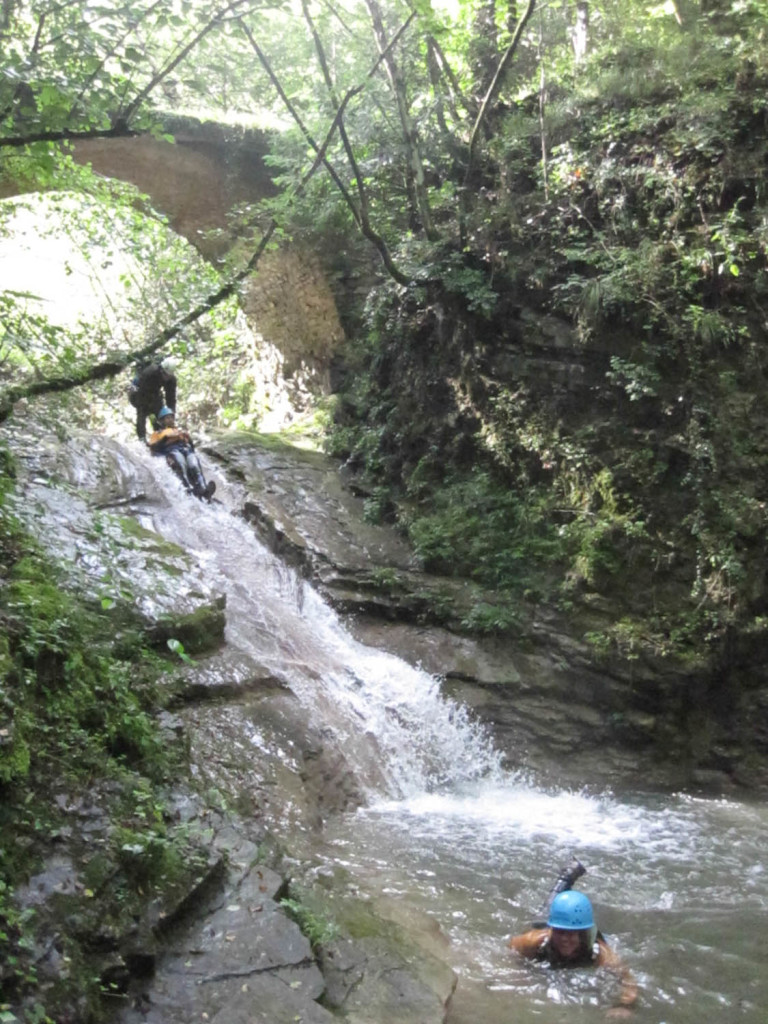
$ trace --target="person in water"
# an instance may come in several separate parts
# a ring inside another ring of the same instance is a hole
[[[181,480],[185,488],[199,498],[210,500],[216,488],[214,481],[206,484],[201,465],[189,433],[175,425],[175,414],[171,408],[163,406],[157,416],[157,428],[150,437],[148,444],[153,455],[164,456],[170,467]]]
[[[637,998],[637,983],[617,954],[611,949],[597,930],[591,903],[583,893],[568,889],[556,895],[550,905],[546,927],[534,928],[509,940],[509,947],[527,959],[547,962],[553,967],[605,967],[615,972],[621,982],[617,1005],[607,1012],[610,1017],[629,1016]]]

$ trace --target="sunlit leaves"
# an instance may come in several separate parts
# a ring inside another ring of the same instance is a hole
[[[156,88],[162,101],[161,84],[186,45],[208,28],[218,27],[221,13],[243,6],[243,0],[225,0],[179,4],[172,0],[142,0],[138,2],[93,4],[85,0],[76,0],[72,3],[14,7],[7,30],[0,36],[0,116],[5,137],[18,139],[58,131],[80,132],[119,124],[122,114],[127,113],[137,127],[143,125],[151,108],[144,102]],[[208,83],[194,78],[194,90],[205,91]]]
[[[59,192],[0,203],[0,219],[10,240],[16,232],[17,241],[4,241],[0,232],[0,261],[4,268],[5,289],[0,293],[0,368],[13,369],[13,382],[73,373],[117,350],[135,348],[219,287],[217,270],[204,263],[188,243],[172,233],[158,216],[149,216],[135,206],[136,192],[125,187],[112,188],[107,181],[100,190],[94,186],[90,198]],[[46,278],[37,280],[35,289],[22,287],[24,280],[34,280],[34,268],[45,260]]]

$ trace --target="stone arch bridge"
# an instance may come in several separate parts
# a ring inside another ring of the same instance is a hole
[[[168,218],[171,228],[190,242],[206,259],[216,261],[237,241],[228,217],[235,206],[255,203],[276,191],[264,159],[270,143],[267,134],[186,120],[168,127],[176,142],[146,136],[78,141],[73,152],[78,163],[90,164],[97,173],[129,182],[149,196],[154,207]],[[328,392],[331,360],[343,336],[335,299],[319,259],[311,250],[284,242],[277,250],[264,253],[256,271],[242,289],[242,306],[253,330],[279,351],[282,376],[287,379],[299,374],[311,392]]]

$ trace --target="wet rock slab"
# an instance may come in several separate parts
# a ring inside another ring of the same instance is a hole
[[[149,984],[133,988],[132,1006],[119,1016],[121,1024],[188,1024],[193,1020],[228,1022],[262,1021],[280,1024],[304,1020],[314,1024],[323,1024],[333,1018],[315,1002],[325,985],[306,938],[279,907],[279,895],[284,883],[282,878],[265,866],[247,865],[234,867],[229,885],[198,923],[190,927],[182,936],[168,935],[168,950]],[[236,865],[238,855],[248,860],[256,855],[256,847],[243,841],[231,851]]]
[[[196,659],[194,663],[180,665],[168,679],[177,701],[184,702],[217,699],[240,699],[249,694],[284,688],[284,683],[276,678],[270,670],[242,651],[226,646],[209,656]]]
[[[252,435],[231,433],[216,438],[206,446],[205,452],[224,465],[229,475],[240,478],[253,495],[246,500],[245,513],[276,553],[288,553],[295,563],[313,564],[319,562],[355,569],[367,569],[373,563],[404,569],[413,568],[413,556],[407,545],[391,531],[365,522],[363,498],[357,496],[344,484],[337,462],[321,453],[275,442],[261,442]]]
[[[224,466],[228,476],[240,478],[246,490],[242,513],[268,548],[312,581],[325,598],[341,613],[374,614],[390,620],[458,622],[472,606],[475,588],[469,583],[423,573],[406,540],[390,528],[365,522],[365,500],[335,460],[323,454],[247,434],[230,433],[208,442],[205,452]]]
[[[445,1020],[446,1007],[456,986],[456,976],[448,966],[421,956],[418,967],[407,969],[402,958],[393,954],[386,944],[374,939],[362,939],[353,943],[347,940],[334,943],[322,955],[322,965],[327,984],[326,1001],[341,1011],[348,1024],[440,1024]]]
[[[21,438],[13,437],[14,451],[19,463],[20,500],[16,500],[18,514],[52,557],[68,566],[71,585],[95,602],[105,602],[118,624],[142,628],[149,644],[164,649],[169,639],[177,639],[190,654],[217,647],[223,641],[225,621],[225,597],[210,584],[196,559],[177,545],[166,540],[137,518],[139,507],[163,498],[157,493],[143,453],[135,452],[109,439],[79,431],[69,431],[65,444],[33,427]]]

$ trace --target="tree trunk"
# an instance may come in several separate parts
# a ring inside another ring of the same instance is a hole
[[[415,124],[410,113],[405,82],[398,64],[389,48],[381,10],[376,0],[366,0],[380,54],[386,54],[384,61],[396,103],[406,149],[407,159],[408,190],[411,195],[423,229],[429,240],[436,240],[439,236],[434,226],[427,190],[421,149]]]
[[[496,0],[477,0],[472,20],[472,37],[470,41],[468,57],[475,84],[474,92],[478,99],[486,93],[495,72],[499,56],[498,34],[496,24]]]
[[[572,43],[576,61],[580,62],[586,55],[588,43],[589,7],[587,0],[578,0],[576,7],[576,22],[572,32]]]
[[[483,99],[471,133],[468,150],[465,178],[465,185],[469,183],[473,170],[474,157],[478,138],[501,83],[503,77],[516,51],[527,23],[535,10],[536,0],[528,0],[526,7],[521,17],[517,22],[513,36],[507,48],[499,61],[493,78]]]

